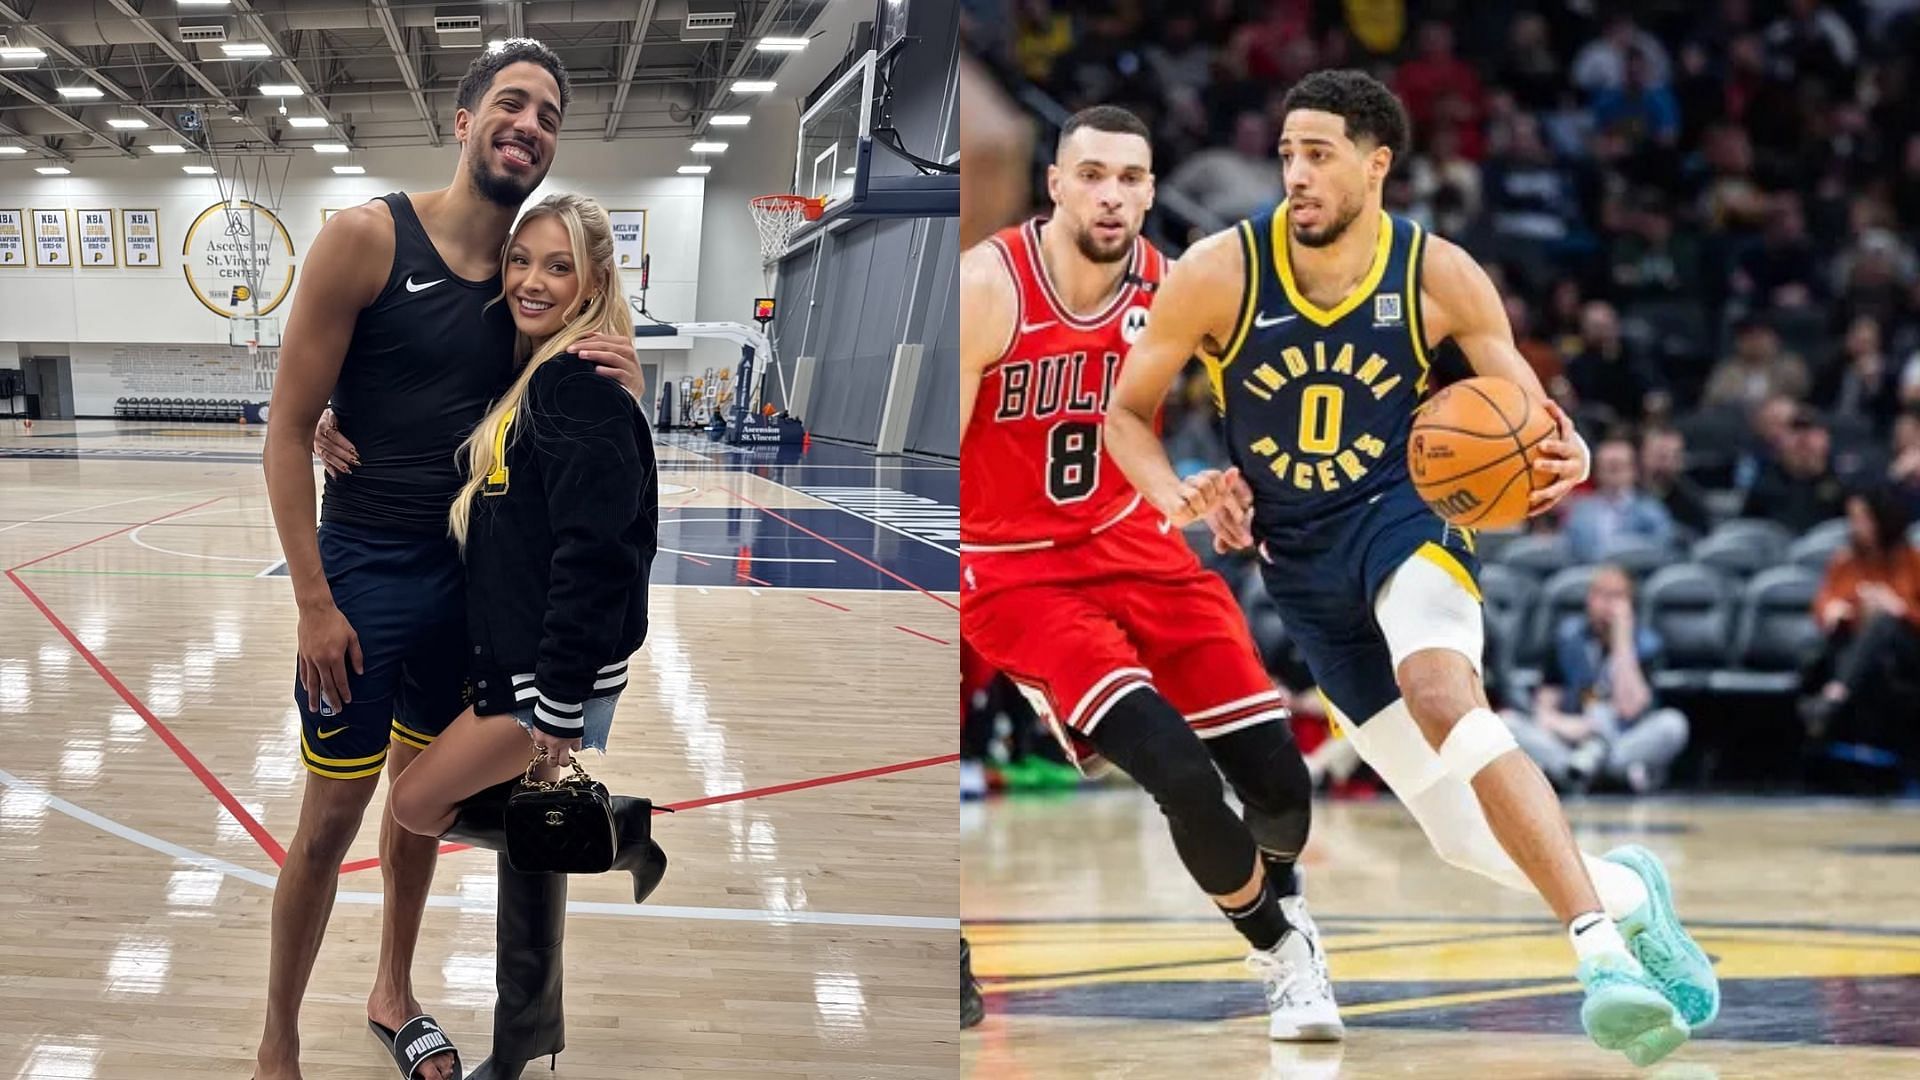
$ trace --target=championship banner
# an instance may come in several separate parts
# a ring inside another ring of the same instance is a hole
[[[646,253],[646,228],[647,210],[619,210],[607,212],[613,233],[616,258],[616,266],[622,269],[639,269]]]
[[[32,212],[35,238],[35,265],[41,267],[68,267],[72,265],[67,214],[66,210],[36,210]]]
[[[76,211],[81,265],[85,267],[117,267],[118,263],[113,218],[113,211],[105,209]]]
[[[124,264],[128,267],[160,267],[157,211],[150,209],[122,209],[121,215]]]
[[[25,246],[24,217],[20,210],[0,210],[0,267],[24,267],[27,263]]]

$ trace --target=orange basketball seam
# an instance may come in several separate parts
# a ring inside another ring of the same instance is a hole
[[[1529,494],[1538,490],[1532,479],[1531,462],[1526,462],[1525,457],[1528,447],[1521,442],[1521,432],[1506,416],[1503,409],[1486,393],[1469,381],[1457,385],[1464,389],[1470,390],[1488,404],[1493,411],[1508,428],[1508,433],[1513,437],[1517,451],[1525,463],[1523,471],[1528,478]],[[1532,404],[1522,389],[1522,397],[1527,406],[1527,414],[1532,412]]]
[[[1419,486],[1439,486],[1455,482],[1511,460],[1518,455],[1524,460],[1526,452],[1550,436],[1544,434],[1525,446],[1517,453],[1507,453],[1496,459],[1459,473],[1439,478],[1432,478],[1420,481]],[[1443,430],[1478,438],[1491,439],[1497,436],[1475,435],[1475,433],[1446,428],[1435,428],[1429,425],[1426,430]]]

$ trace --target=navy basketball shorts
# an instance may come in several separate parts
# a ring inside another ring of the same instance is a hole
[[[1347,723],[1362,724],[1400,697],[1392,651],[1375,615],[1375,602],[1388,579],[1411,559],[1427,559],[1472,598],[1468,605],[1473,625],[1461,638],[1478,641],[1478,563],[1471,531],[1450,525],[1433,513],[1407,483],[1397,483],[1370,501],[1319,518],[1296,536],[1266,538],[1261,545],[1261,570],[1265,586],[1275,600],[1286,629],[1330,705]]]
[[[464,568],[456,545],[448,537],[399,534],[330,522],[318,527],[319,550],[333,599],[359,638],[365,673],[355,674],[349,657],[347,667],[351,704],[323,703],[321,711],[311,710],[296,671],[294,694],[301,716],[302,761],[311,772],[328,778],[353,779],[376,775],[383,768],[391,741],[424,750],[464,709],[469,665]]]

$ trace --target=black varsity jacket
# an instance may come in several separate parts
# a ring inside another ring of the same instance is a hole
[[[650,431],[638,406],[620,384],[594,373],[593,363],[564,355],[544,363],[532,377],[521,411],[507,427],[501,461],[474,498],[466,547],[468,626],[473,649],[472,687],[476,712],[488,716],[533,705],[536,726],[559,739],[581,737],[586,700],[618,694],[626,684],[628,660],[646,637],[648,576],[657,545],[658,513],[656,464]]]

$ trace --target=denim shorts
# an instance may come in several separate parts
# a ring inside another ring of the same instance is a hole
[[[590,698],[584,704],[582,740],[582,749],[591,749],[605,754],[618,695]],[[529,706],[508,713],[531,734],[537,730],[534,724],[534,706]]]

